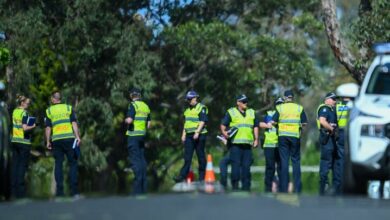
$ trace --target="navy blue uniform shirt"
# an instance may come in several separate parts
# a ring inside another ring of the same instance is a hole
[[[27,124],[28,118],[29,116],[27,112],[26,113],[22,118],[22,124]]]
[[[332,107],[328,106],[322,106],[318,111],[318,120],[320,117],[324,117],[328,123],[332,123],[336,124],[337,122],[337,116],[336,112]],[[322,128],[322,125],[321,126]]]

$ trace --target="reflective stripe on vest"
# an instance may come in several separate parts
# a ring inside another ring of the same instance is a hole
[[[295,103],[284,103],[282,104],[281,104],[276,107],[278,111],[279,114],[278,129],[279,136],[286,136],[299,138],[300,136],[301,119],[300,118],[303,111],[303,107]]]
[[[27,113],[24,109],[20,108],[18,108],[13,111],[12,118],[13,125],[11,142],[16,143],[31,144],[31,140],[29,139],[25,139],[25,136],[22,124],[22,121],[23,117],[27,115]]]
[[[206,115],[208,112],[208,110],[206,106],[201,103],[197,103],[197,104],[195,107],[191,108],[187,108],[184,113],[185,120],[184,127],[186,133],[194,133],[197,129],[199,125],[200,122],[199,115],[204,107],[206,110]],[[201,131],[200,133],[203,134],[207,133],[207,130],[205,126],[204,126]]]
[[[321,104],[317,109],[317,128],[320,129],[321,127],[321,125],[319,119],[319,111],[322,107],[327,106],[329,108],[330,108],[331,111],[333,111],[333,108],[330,106],[325,104]]]
[[[131,103],[130,102],[129,109],[131,104],[134,108],[135,110],[135,114],[132,124],[133,122],[133,130],[127,130],[126,135],[129,136],[144,136],[146,135],[147,123],[147,119],[150,113],[150,109],[148,105],[144,102],[138,100]]]
[[[237,127],[238,131],[237,132],[233,138],[232,143],[235,144],[253,144],[254,138],[253,132],[253,128],[255,117],[255,111],[252,109],[248,109],[247,108],[245,118],[242,114],[237,108],[229,108],[228,112],[231,118],[231,123],[230,121],[229,127]]]
[[[278,138],[276,126],[275,128],[273,125],[272,129],[268,129],[264,134],[265,134],[264,147],[276,147],[276,145],[278,142]],[[267,116],[271,117],[272,118],[276,111],[267,111]]]
[[[343,128],[347,125],[348,121],[348,113],[349,109],[347,105],[342,103],[337,103],[336,108],[337,118],[338,122],[338,126],[339,128]]]
[[[49,107],[46,111],[47,117],[51,120],[52,126],[52,141],[56,141],[57,140],[75,138],[73,131],[72,125],[70,119],[70,117],[72,113],[72,108],[70,105],[64,104],[57,104]]]

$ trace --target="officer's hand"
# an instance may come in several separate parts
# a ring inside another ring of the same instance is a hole
[[[258,140],[254,140],[253,147],[256,148],[257,147],[259,143]]]
[[[78,137],[76,138],[77,142],[77,146],[80,146],[81,142],[81,139]]]
[[[199,133],[197,132],[195,132],[193,138],[195,140],[197,140],[199,137]]]
[[[228,133],[226,131],[222,131],[224,132],[222,133],[225,138],[228,139],[229,137]]]
[[[36,127],[36,123],[35,122],[32,126],[32,128],[35,128]]]
[[[50,141],[49,143],[48,141],[46,145],[47,149],[51,150],[52,148]]]

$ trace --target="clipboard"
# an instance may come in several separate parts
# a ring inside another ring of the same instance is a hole
[[[73,146],[72,144],[72,148],[74,152],[74,154],[76,159],[79,159],[81,155],[81,153],[79,145],[77,145],[77,139],[74,139]]]

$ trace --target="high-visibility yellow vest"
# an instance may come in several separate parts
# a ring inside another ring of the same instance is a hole
[[[319,119],[319,113],[320,107],[321,109],[324,105],[325,106],[329,107],[332,112],[333,110],[334,109],[330,106],[325,104],[320,104],[318,108],[317,109],[317,126],[319,130],[321,127],[321,125]]]
[[[229,127],[235,127],[239,129],[233,138],[232,143],[235,144],[253,144],[254,138],[253,129],[255,117],[255,111],[252,109],[247,109],[246,111],[245,118],[242,114],[237,108],[233,107],[228,110],[228,112],[231,118],[231,123],[230,121]]]
[[[135,110],[135,116],[132,123],[133,123],[133,130],[127,130],[126,135],[129,136],[144,136],[146,135],[147,125],[147,119],[150,113],[150,109],[148,105],[144,102],[138,100],[131,103],[130,102],[129,108],[131,104],[134,108]]]
[[[275,126],[271,126],[273,127],[267,131],[265,131],[265,136],[264,147],[270,147],[272,148],[276,147],[277,143],[278,143],[278,139],[277,130]],[[272,110],[274,111],[267,111],[267,116],[270,116],[272,118],[276,111]]]
[[[341,128],[345,128],[348,122],[348,113],[349,109],[347,105],[341,102],[338,102],[336,106],[336,110],[338,123],[338,127]]]
[[[46,111],[47,117],[51,120],[52,126],[52,141],[58,141],[56,140],[75,138],[75,137],[70,119],[70,117],[72,113],[72,106],[65,104],[57,104],[50,106]]]
[[[191,108],[187,108],[184,113],[185,119],[184,129],[187,134],[192,133],[194,133],[197,129],[199,125],[200,121],[199,115],[204,107],[206,110],[206,115],[208,112],[208,110],[206,106],[200,103],[196,103],[198,104],[195,107]],[[204,126],[201,131],[200,133],[203,134],[207,133],[207,130],[205,126]]]
[[[12,116],[13,125],[11,142],[15,143],[30,144],[31,144],[31,140],[30,139],[26,139],[22,125],[22,121],[23,117],[27,115],[27,113],[24,109],[20,108],[18,108],[14,110]]]
[[[303,108],[300,104],[292,103],[288,102],[290,103],[284,103],[277,106],[276,108],[279,114],[278,129],[279,136],[284,136],[293,137],[300,138],[301,119],[300,119]]]

